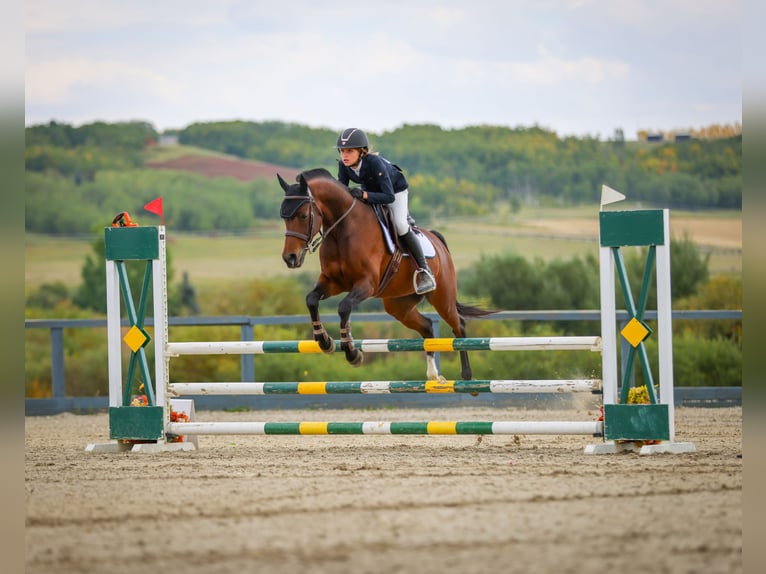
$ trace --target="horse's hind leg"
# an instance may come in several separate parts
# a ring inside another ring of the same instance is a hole
[[[445,319],[450,325],[456,338],[465,338],[466,336],[465,319],[455,311],[456,320],[448,315],[449,319]],[[472,380],[472,370],[467,352],[462,349],[459,353],[461,368],[461,376],[462,380]]]
[[[327,332],[321,320],[319,313],[319,301],[324,298],[325,289],[322,283],[318,282],[312,291],[309,292],[306,297],[306,304],[309,311],[312,323],[313,338],[318,344],[321,350],[326,353],[332,353],[335,349],[335,342]]]
[[[438,260],[440,262],[437,281],[437,289],[427,294],[426,298],[440,316],[450,327],[456,338],[466,338],[466,322],[460,311],[460,305],[457,300],[457,285],[454,267],[443,237],[437,233],[440,242],[434,243],[440,253]],[[461,366],[461,376],[463,380],[472,380],[472,371],[467,351],[459,351]]]
[[[460,360],[461,364],[461,376],[463,380],[472,380],[472,370],[468,356],[468,353],[465,351],[459,351]]]
[[[416,306],[423,296],[415,295],[391,299],[383,299],[385,311],[395,318],[405,326],[419,333],[424,339],[433,338],[434,333],[432,321],[418,311]],[[441,380],[442,378],[439,373],[435,358],[434,352],[426,351],[427,367],[427,371],[426,375],[429,380]]]
[[[455,304],[445,304],[437,297],[430,297],[429,300],[439,314],[451,328],[455,338],[466,338],[466,324],[465,320],[459,313]],[[472,369],[470,365],[470,360],[466,351],[459,351],[461,367],[461,376],[462,380],[472,380]]]

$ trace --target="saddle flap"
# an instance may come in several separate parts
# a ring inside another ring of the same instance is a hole
[[[378,204],[372,204],[373,209],[383,232],[384,239],[390,255],[394,253],[399,242],[391,212],[386,206]],[[429,239],[415,224],[411,217],[408,216],[408,221],[413,232],[420,242],[423,253],[426,258],[434,258],[436,255],[435,248]],[[404,256],[409,258],[409,254],[399,246],[401,250],[405,251]],[[397,238],[395,242],[393,238]]]

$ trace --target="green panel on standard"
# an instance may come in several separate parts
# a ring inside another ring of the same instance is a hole
[[[667,404],[604,404],[604,439],[609,440],[669,440],[669,412]]]
[[[635,210],[633,211],[603,211],[599,213],[600,225],[600,246],[605,247],[634,246],[665,245],[663,214],[663,210]]]
[[[107,260],[150,260],[159,259],[158,227],[106,227],[105,232],[105,254]]]
[[[137,440],[159,440],[164,438],[163,408],[159,406],[129,407],[109,407],[110,433],[110,439]]]

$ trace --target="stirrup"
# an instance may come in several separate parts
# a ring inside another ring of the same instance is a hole
[[[413,284],[416,294],[421,295],[432,291],[436,289],[436,282],[429,268],[421,268],[416,270],[413,276]]]

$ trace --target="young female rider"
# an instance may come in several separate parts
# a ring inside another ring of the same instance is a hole
[[[418,238],[410,229],[408,221],[408,184],[400,168],[378,155],[369,153],[368,138],[362,130],[355,128],[347,128],[340,133],[336,146],[340,154],[338,180],[347,186],[350,181],[361,184],[362,188],[350,188],[351,195],[372,204],[387,204],[394,220],[397,234],[414,259],[418,268],[413,275],[413,284],[417,294],[423,294],[436,289],[435,279],[428,266]]]

